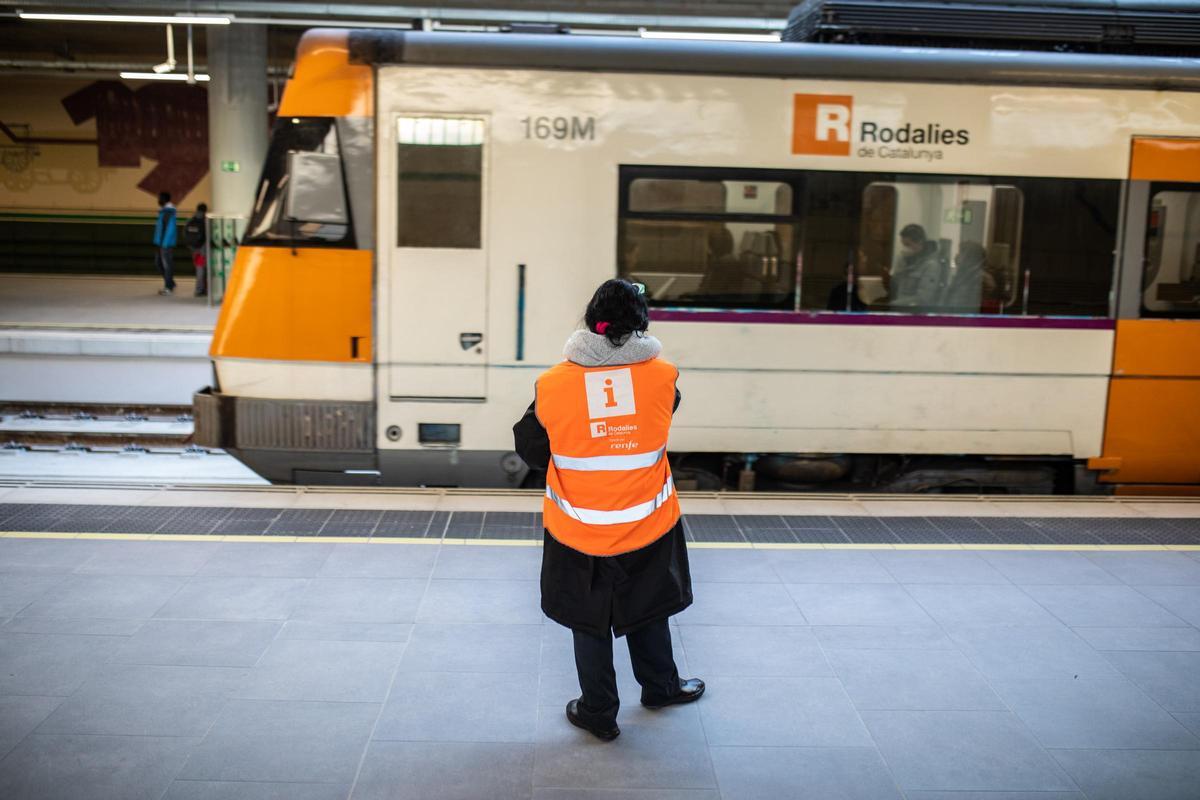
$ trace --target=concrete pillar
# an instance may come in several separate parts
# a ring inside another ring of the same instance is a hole
[[[234,24],[227,26],[209,26],[207,34],[209,145],[212,198],[209,213],[221,215],[249,215],[268,144],[267,79],[267,39],[265,25]]]

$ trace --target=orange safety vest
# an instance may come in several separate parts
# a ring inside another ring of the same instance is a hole
[[[657,358],[623,366],[587,368],[565,360],[542,374],[536,384],[535,413],[548,434],[551,453],[543,511],[544,527],[562,544],[589,555],[609,556],[637,550],[657,540],[679,520],[680,511],[666,454],[678,369],[671,363]]]

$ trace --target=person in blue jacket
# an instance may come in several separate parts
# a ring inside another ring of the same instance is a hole
[[[164,288],[158,292],[161,296],[172,295],[175,287],[173,275],[173,249],[177,240],[176,219],[177,212],[169,192],[163,191],[158,194],[158,202],[160,209],[155,225],[153,240],[156,265],[164,277]]]

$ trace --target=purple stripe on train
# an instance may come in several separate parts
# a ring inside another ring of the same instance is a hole
[[[1115,330],[1115,320],[1091,317],[1064,317],[1044,316],[1034,317],[927,315],[880,313],[800,312],[744,310],[651,309],[650,316],[653,321],[668,322],[700,322],[762,324],[812,324],[944,327],[1064,329]]]

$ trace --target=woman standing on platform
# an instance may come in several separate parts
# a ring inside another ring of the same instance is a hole
[[[586,329],[574,332],[564,347],[565,360],[543,373],[536,382],[534,402],[514,427],[516,450],[531,467],[547,470],[543,515],[545,532],[541,578],[542,608],[548,617],[573,630],[575,656],[582,696],[566,704],[568,721],[608,741],[620,734],[616,721],[619,703],[612,653],[612,635],[627,637],[634,674],[642,688],[641,703],[652,709],[697,700],[705,690],[702,680],[680,678],[673,658],[668,619],[692,603],[691,581],[679,506],[666,454],[669,427],[680,397],[675,386],[678,370],[660,357],[661,342],[646,333],[649,319],[644,287],[614,278],[599,286],[585,312]]]

